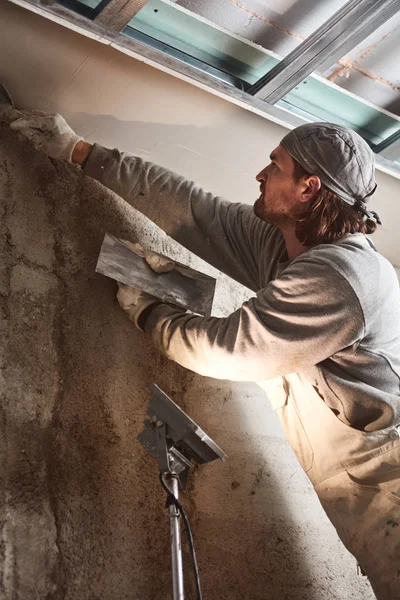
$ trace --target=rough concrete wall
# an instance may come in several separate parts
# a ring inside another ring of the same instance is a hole
[[[46,158],[3,128],[0,138],[1,262],[2,351],[1,410],[4,435],[0,445],[2,527],[0,597],[9,600],[45,599],[162,600],[169,598],[169,532],[154,462],[136,442],[149,396],[148,385],[154,381],[184,407],[229,455],[229,460],[197,470],[185,499],[193,525],[205,599],[217,599],[368,600],[373,598],[365,581],[356,575],[355,560],[344,550],[284,437],[275,414],[257,385],[216,381],[191,374],[159,357],[143,334],[135,330],[115,304],[115,284],[93,272],[104,231],[139,241],[199,268],[207,267],[173,242],[122,201],[72,167]],[[81,135],[109,146],[118,146],[174,169],[233,200],[251,201],[258,195],[254,177],[285,130],[239,108],[0,0],[2,76],[19,106],[61,111]],[[388,225],[378,240],[388,256],[398,256],[398,181],[380,173],[377,208]],[[229,314],[248,293],[225,277],[219,277],[215,314]]]
[[[105,229],[135,240],[143,226],[119,200],[66,165],[52,162],[2,129],[1,134],[2,266],[1,297],[3,343],[2,418],[5,440],[1,459],[5,508],[3,539],[3,599],[86,598],[162,598],[168,577],[168,547],[162,508],[163,495],[156,480],[155,467],[136,442],[148,396],[148,384],[155,379],[172,394],[184,399],[187,373],[161,359],[115,308],[115,287],[111,281],[94,275],[96,257]]]

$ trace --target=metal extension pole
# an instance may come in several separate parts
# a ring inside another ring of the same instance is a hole
[[[183,574],[182,551],[181,542],[180,519],[180,514],[177,508],[172,503],[169,507],[169,513],[171,537],[172,576],[173,580],[173,600],[184,600],[184,587]],[[179,490],[178,483],[178,479],[176,475],[172,475],[167,480],[167,484],[171,492],[178,501]]]

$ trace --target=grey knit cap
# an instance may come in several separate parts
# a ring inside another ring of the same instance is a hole
[[[367,210],[365,203],[374,192],[377,186],[374,174],[375,159],[372,151],[366,142],[355,132],[347,128],[332,123],[318,122],[299,126],[288,133],[282,140],[280,144],[307,172],[318,176],[323,184],[345,202],[352,206],[367,219],[372,219],[380,223],[378,215],[372,211]]]

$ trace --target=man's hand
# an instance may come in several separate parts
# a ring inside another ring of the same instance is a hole
[[[158,273],[165,273],[169,272],[173,270],[175,266],[175,262],[171,259],[144,247],[138,242],[135,243],[125,240],[122,241],[128,246],[138,255],[145,259],[148,264],[152,270]]]
[[[50,157],[71,162],[75,148],[82,138],[75,133],[68,125],[62,116],[58,114],[46,115],[45,113],[37,111],[31,111],[30,116],[23,116],[11,122],[10,127],[26,136],[36,147],[46,153]]]
[[[140,317],[145,309],[154,304],[160,303],[160,301],[155,297],[135,288],[118,282],[118,288],[117,299],[120,306],[127,314],[130,320],[134,323],[136,327],[142,330],[139,323]]]
[[[135,288],[118,282],[118,288],[117,299],[121,308],[127,313],[129,318],[139,329],[143,330],[143,324],[141,327],[140,317],[147,308],[153,304],[162,304],[160,300],[153,296]],[[143,247],[140,243],[133,243],[124,239],[124,243],[130,247],[135,253],[144,258],[151,268],[158,273],[164,273],[172,271],[176,263],[170,259]]]

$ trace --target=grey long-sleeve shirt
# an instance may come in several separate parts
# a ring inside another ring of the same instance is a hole
[[[400,422],[400,293],[396,274],[389,262],[376,252],[368,240],[361,234],[347,235],[337,243],[316,246],[289,262],[283,238],[279,230],[255,217],[252,206],[229,202],[204,191],[195,184],[157,165],[145,162],[139,158],[95,145],[88,158],[84,172],[115,192],[152,220],[179,243],[231,277],[256,292],[255,296],[227,318],[204,317],[188,314],[165,305],[156,306],[146,322],[146,331],[150,333],[156,346],[170,359],[202,375],[224,379],[261,382],[296,372],[302,374],[341,420],[356,428],[368,431],[377,430]]]

